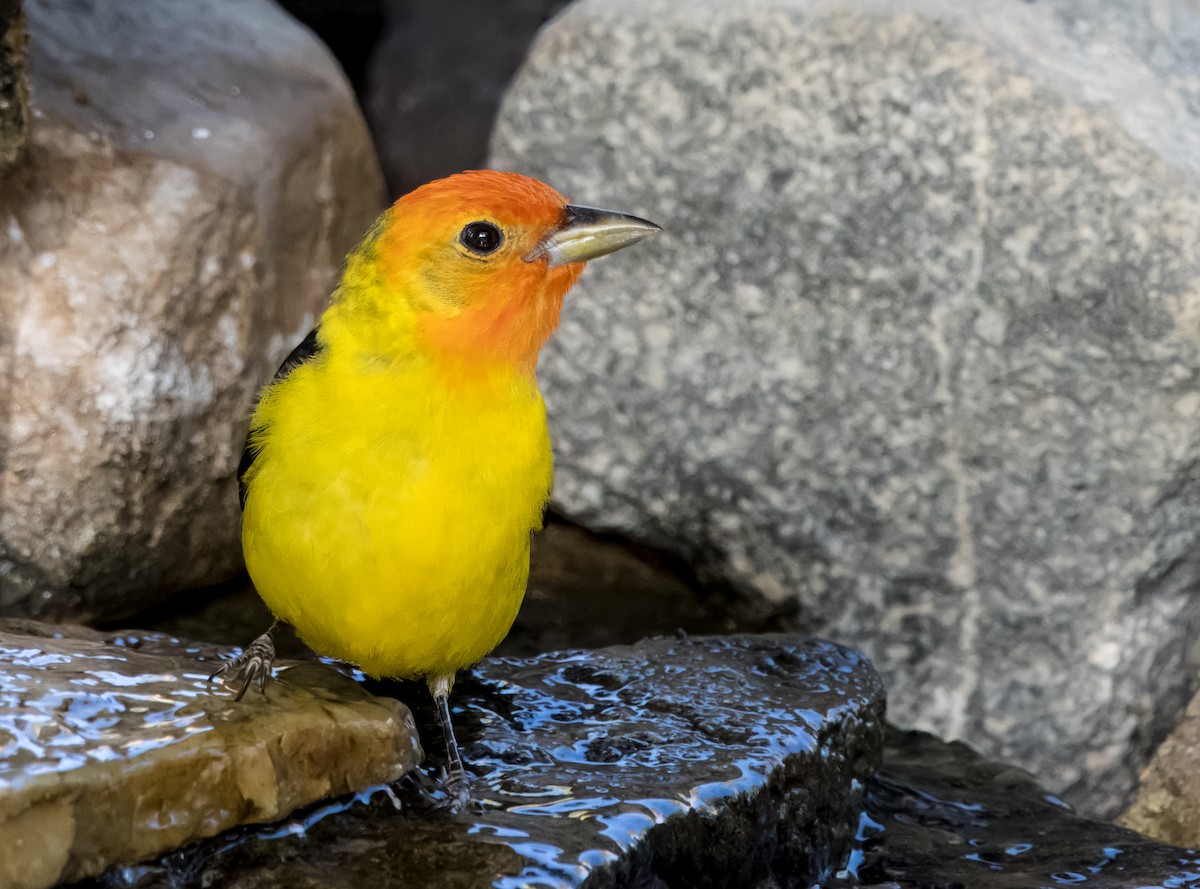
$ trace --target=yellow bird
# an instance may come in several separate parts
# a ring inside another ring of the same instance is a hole
[[[317,327],[286,360],[257,403],[239,473],[243,511],[243,549],[250,576],[269,609],[318,653],[358,665],[371,677],[426,678],[446,740],[450,795],[461,803],[468,798],[467,781],[453,734],[448,701],[457,670],[476,662],[506,637],[523,598],[528,577],[531,534],[540,528],[552,481],[552,458],[545,409],[534,371],[539,351],[558,324],[563,298],[588,262],[661,231],[655,224],[626,214],[570,205],[559,193],[537,180],[511,173],[471,171],[421,186],[387,209],[347,260],[342,279]],[[244,677],[238,699],[254,681],[264,688],[275,653],[269,630],[219,672]]]

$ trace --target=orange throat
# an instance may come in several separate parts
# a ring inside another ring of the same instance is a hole
[[[530,377],[534,375],[540,349],[558,326],[564,297],[583,269],[583,263],[551,269],[539,286],[528,288],[514,286],[505,288],[506,298],[481,301],[452,316],[427,315],[421,318],[418,327],[419,335],[434,356],[457,373],[485,372],[497,368],[513,368]]]

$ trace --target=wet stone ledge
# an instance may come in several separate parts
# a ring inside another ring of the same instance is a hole
[[[865,807],[852,849],[841,872],[822,883],[822,889],[1024,889],[1076,886],[1110,889],[1200,889],[1200,851],[1168,845],[1122,827],[1082,817],[1023,770],[987,760],[962,743],[946,743],[928,734],[889,729],[882,768],[868,783]]]
[[[884,728],[884,692],[876,673],[859,653],[828,643],[791,635],[661,639],[592,651],[554,653],[526,659],[491,658],[460,680],[453,696],[458,732],[474,777],[475,810],[454,815],[431,804],[430,793],[413,780],[318,807],[270,827],[235,831],[144,866],[110,872],[99,886],[366,889],[409,887],[602,887],[809,886],[846,856],[856,828],[866,780],[878,767]],[[430,715],[417,714],[431,750],[441,750]]]
[[[266,697],[235,704],[232,693],[206,682],[220,651],[213,646],[183,643],[164,635],[104,634],[85,629],[13,620],[0,621],[0,888],[35,889],[97,873],[114,864],[129,864],[240,824],[276,820],[325,797],[352,792],[403,776],[422,757],[411,715],[399,701],[373,697],[339,672],[318,664],[298,664],[281,673],[287,680],[270,684]]]

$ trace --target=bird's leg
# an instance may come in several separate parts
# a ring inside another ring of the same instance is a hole
[[[429,676],[427,683],[434,700],[436,716],[443,731],[447,754],[447,767],[446,790],[452,807],[456,809],[465,808],[470,802],[470,782],[463,766],[453,729],[448,699],[455,678],[453,673]]]
[[[271,675],[272,667],[275,657],[275,648],[271,635],[278,625],[280,621],[276,619],[268,629],[245,648],[241,654],[228,661],[209,677],[210,682],[221,676],[228,676],[232,678],[245,677],[234,701],[241,701],[251,684],[257,681],[260,693],[264,693],[267,680]]]

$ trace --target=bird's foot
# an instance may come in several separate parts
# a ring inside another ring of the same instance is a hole
[[[457,814],[466,811],[471,807],[473,802],[470,779],[465,770],[458,769],[443,778],[442,784],[446,799],[446,805],[450,812]]]
[[[477,810],[482,808],[481,804],[473,798],[470,789],[471,781],[468,775],[448,775],[445,769],[432,769],[418,768],[407,774],[406,779],[414,793],[410,799],[420,808],[457,814],[470,810]]]
[[[241,654],[228,661],[209,677],[210,682],[220,677],[224,677],[223,681],[242,679],[242,683],[234,701],[241,701],[250,686],[257,681],[260,692],[265,694],[266,681],[272,676],[272,667],[275,657],[275,647],[269,629],[244,649]]]

